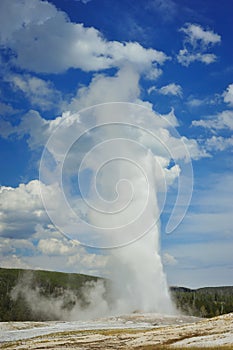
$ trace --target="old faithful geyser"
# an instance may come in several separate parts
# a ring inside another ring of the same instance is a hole
[[[107,266],[108,274],[113,283],[112,287],[113,299],[113,309],[120,313],[132,312],[136,310],[147,312],[172,313],[173,309],[169,294],[160,254],[160,224],[159,220],[160,210],[157,198],[158,186],[160,190],[166,186],[160,157],[156,157],[156,153],[161,152],[161,145],[158,139],[154,140],[154,155],[149,147],[145,147],[140,141],[140,136],[145,138],[145,130],[136,128],[132,125],[126,125],[121,122],[136,110],[136,118],[140,108],[127,105],[112,105],[104,108],[104,114],[98,113],[98,121],[102,123],[107,109],[108,115],[121,117],[120,124],[110,123],[101,128],[102,141],[85,156],[80,171],[92,167],[93,175],[89,195],[91,207],[88,212],[90,223],[95,227],[95,231],[98,238],[98,244],[110,247],[109,256],[109,262]]]
[[[160,216],[167,188],[179,175],[179,166],[174,163],[175,156],[187,158],[186,153],[182,154],[182,144],[175,133],[171,134],[172,125],[168,119],[174,122],[175,116],[171,114],[164,118],[156,114],[152,109],[129,103],[109,103],[88,108],[77,114],[67,114],[63,122],[54,132],[47,144],[42,158],[40,171],[41,179],[45,184],[56,187],[56,200],[60,214],[50,208],[51,199],[42,186],[42,196],[49,216],[58,229],[70,239],[77,241],[86,249],[88,247],[94,249],[96,254],[103,255],[107,258],[106,275],[112,282],[112,293],[108,313],[125,313],[137,311],[146,312],[172,313],[173,309],[160,256]],[[69,129],[69,140],[65,137]],[[169,165],[173,158],[173,166]]]
[[[109,278],[113,281],[112,289],[113,297],[113,311],[119,313],[127,313],[136,311],[147,312],[172,313],[173,309],[169,294],[165,276],[163,270],[159,248],[159,235],[160,231],[159,222],[159,215],[160,211],[157,199],[157,188],[156,180],[162,173],[158,170],[156,175],[156,159],[150,150],[140,149],[138,145],[131,142],[131,151],[129,141],[117,140],[108,144],[108,153],[111,146],[116,150],[111,152],[112,156],[112,162],[107,162],[108,166],[108,170],[105,175],[101,174],[99,188],[107,187],[109,193],[105,193],[106,197],[110,195],[111,190],[108,188],[114,188],[113,184],[119,176],[120,181],[116,187],[118,191],[115,201],[110,204],[110,200],[106,205],[106,212],[99,215],[92,215],[92,222],[99,226],[101,222],[106,227],[110,227],[105,233],[104,237],[109,243],[114,242],[115,246],[110,252],[108,271]],[[116,243],[124,242],[124,245],[119,247]],[[130,197],[130,201],[126,204],[126,196]],[[127,228],[126,222],[130,222],[131,227]],[[137,220],[138,215],[143,216],[143,219]],[[117,148],[118,158],[114,157]],[[116,207],[125,209],[116,211]],[[112,234],[111,226],[113,229],[118,226]],[[136,219],[136,226],[132,221]],[[122,229],[124,233],[122,237]]]
[[[153,226],[139,238],[123,247],[117,249],[112,252],[112,265],[110,270],[112,275],[115,295],[115,307],[119,313],[136,311],[145,312],[154,312],[170,314],[174,311],[171,301],[165,276],[161,260],[159,244],[159,236],[160,232],[159,221],[158,219]],[[153,155],[149,150],[143,161],[147,175],[147,179],[150,189],[150,193],[147,199],[148,205],[146,223],[152,222],[154,218],[158,217],[159,213],[156,184],[155,169],[155,160]],[[132,185],[141,186],[140,197],[136,201],[136,205],[140,205],[140,202],[144,202],[146,194],[143,190],[143,183],[146,178],[138,178],[131,176]],[[142,222],[141,233],[145,227]]]

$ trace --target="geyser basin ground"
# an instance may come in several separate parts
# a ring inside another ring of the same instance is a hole
[[[85,322],[9,322],[0,323],[0,337],[3,349],[12,349],[16,350],[23,349],[73,349],[123,349],[146,349],[147,346],[154,345],[165,345],[174,346],[178,345],[187,346],[206,346],[229,345],[233,346],[233,336],[232,332],[233,324],[233,313],[205,320],[187,316],[165,316],[157,314],[137,314],[125,315],[118,317],[112,317]]]

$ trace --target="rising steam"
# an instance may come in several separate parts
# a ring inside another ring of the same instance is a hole
[[[184,216],[190,197],[189,191],[185,197],[182,176],[191,181],[189,162],[189,154],[183,141],[174,129],[175,115],[172,113],[165,118],[142,106],[125,103],[113,103],[95,106],[87,109],[78,114],[66,114],[63,122],[52,134],[47,144],[42,158],[40,170],[40,181],[46,185],[41,188],[43,200],[49,216],[54,224],[65,236],[86,247],[92,248],[109,257],[105,273],[112,282],[110,303],[99,314],[107,313],[111,314],[132,312],[136,310],[147,312],[171,313],[174,311],[170,298],[161,260],[159,243],[160,237],[160,228],[159,219],[166,197],[167,187],[179,176],[178,198],[176,202],[177,210],[174,209],[169,222],[169,231],[173,230]],[[52,186],[56,187],[57,211],[50,207],[51,197],[47,189]],[[183,207],[178,204],[182,199]],[[188,189],[186,180],[184,189]],[[171,159],[174,164],[170,167]]]

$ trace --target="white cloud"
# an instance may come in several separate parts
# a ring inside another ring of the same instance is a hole
[[[36,233],[31,236],[30,239],[12,239],[1,237],[0,240],[0,267],[13,268],[40,269],[83,273],[95,275],[104,274],[106,264],[108,260],[108,256],[102,255],[100,251],[98,255],[86,251],[84,247],[82,247],[74,242],[66,239],[63,235],[56,231],[54,227],[49,227],[45,229],[41,226],[38,225],[36,229]]]
[[[10,122],[4,120],[0,120],[0,136],[7,139],[10,135],[15,134],[20,138],[26,135],[30,135],[28,141],[30,148],[38,147],[42,146],[46,142],[48,135],[48,130],[50,122],[44,119],[40,116],[39,112],[32,110],[26,114],[22,117],[21,122],[17,127],[13,126]]]
[[[56,238],[51,238],[41,239],[38,243],[38,248],[43,254],[48,255],[69,255],[74,254],[77,248],[77,246],[76,246],[69,241],[67,240],[65,241],[61,239],[61,236],[60,239]]]
[[[160,87],[162,88],[157,88],[154,86],[150,87],[148,90],[148,92],[149,94],[154,91],[158,92],[159,94],[166,95],[170,95],[182,97],[182,88],[179,84],[171,83],[170,84]]]
[[[76,253],[76,254],[69,256],[68,259],[67,264],[70,266],[76,266],[81,263],[83,266],[84,267],[89,267],[87,268],[96,271],[95,274],[101,270],[103,270],[105,267],[107,263],[108,259],[108,257],[103,255],[89,254],[83,254],[81,257],[81,255]]]
[[[197,46],[199,42],[202,46],[206,47],[210,45],[214,45],[221,42],[221,36],[217,34],[210,30],[204,30],[200,25],[188,23],[185,26],[180,29],[180,31],[186,34],[185,39],[185,41],[189,43],[193,46]]]
[[[171,95],[180,96],[181,98],[182,94],[182,89],[180,85],[173,83],[171,83],[167,85],[160,88],[159,91],[161,94],[166,95]]]
[[[15,254],[7,256],[0,256],[0,266],[3,268],[13,268],[26,269],[30,269],[31,267],[31,265],[27,263],[23,257],[20,257]]]
[[[3,138],[7,139],[13,132],[14,128],[10,122],[5,120],[1,118],[0,121],[0,136]]]
[[[223,92],[224,102],[226,103],[233,107],[233,84],[229,84],[229,85],[224,93]]]
[[[92,120],[96,123],[113,122],[119,115],[122,121],[147,127],[153,132],[159,141],[151,143],[156,153],[165,159],[164,165],[160,172],[169,186],[180,173],[180,169],[177,165],[167,169],[172,154],[173,159],[189,161],[189,155],[184,146],[189,149],[191,156],[196,159],[205,156],[195,140],[190,140],[184,137],[180,139],[179,135],[173,131],[178,122],[173,109],[167,116],[161,116],[154,112],[151,105],[139,99],[140,92],[138,72],[130,67],[123,67],[113,78],[102,75],[95,76],[88,87],[81,88],[69,106],[71,110],[78,110],[100,102],[119,101],[134,102],[148,108],[136,109],[125,115],[123,109],[120,104],[106,106],[107,110],[94,110],[85,114],[77,114],[65,113],[53,120],[47,120],[41,117],[38,112],[30,111],[18,126],[13,128],[12,132],[17,132],[19,136],[28,135],[28,142],[31,148],[36,148],[45,144],[49,137],[55,134],[54,144],[49,144],[49,151],[54,160],[51,167],[45,169],[45,178],[47,182],[42,177],[39,181],[44,181],[45,185],[36,180],[16,188],[3,189],[4,194],[0,196],[3,226],[1,232],[5,237],[33,237],[37,225],[48,226],[49,222],[46,212],[42,205],[38,192],[41,186],[48,212],[53,216],[53,220],[57,227],[66,233],[74,232],[79,235],[79,240],[83,243],[91,244],[91,233],[84,230],[74,213],[69,210],[56,181],[60,181],[59,173],[61,162],[68,146],[77,140],[78,135],[90,128]],[[54,257],[61,253],[67,254],[72,251],[71,247],[54,236],[49,237],[40,237],[38,248],[41,254],[47,253]],[[96,139],[89,131],[88,147],[92,147],[93,138],[99,142],[103,140],[103,136],[110,138],[119,136],[138,141],[146,134],[141,130],[118,130],[120,133],[111,128],[105,129],[103,133],[97,134]],[[77,173],[76,167],[79,163],[81,156],[87,153],[86,145],[82,145],[69,153],[68,162],[63,168],[64,190],[66,190],[66,175]],[[69,197],[69,192],[65,192],[66,200],[72,200],[69,204],[76,214],[82,211],[83,200],[79,196]],[[88,164],[87,168],[94,171],[96,165],[102,158],[103,153],[112,155],[113,147],[106,147],[103,152],[96,153],[93,159]],[[110,189],[119,170],[115,170],[104,182],[104,193],[111,193]],[[117,151],[124,155],[128,150],[120,141]],[[91,215],[84,211],[85,220],[92,220]],[[33,266],[39,266],[39,257]],[[141,190],[140,186],[135,186],[136,190]],[[104,223],[109,224],[109,218]],[[74,256],[70,262],[75,260]]]
[[[2,102],[0,102],[0,115],[6,116],[7,115],[12,115],[18,112],[18,110],[14,109],[10,104]]]
[[[131,102],[138,103],[140,93],[139,82],[139,74],[130,67],[124,67],[117,72],[115,76],[111,77],[103,75],[98,75],[93,78],[89,86],[80,88],[77,92],[77,95],[67,104],[66,109],[74,113],[83,109],[97,104],[111,101],[118,102]],[[16,128],[4,120],[0,121],[0,135],[5,138],[12,134],[16,134],[19,137],[28,136],[28,143],[31,150],[45,145],[47,141],[57,127],[60,126],[60,135],[56,145],[57,149],[65,149],[65,148],[71,137],[74,137],[83,130],[84,132],[88,127],[88,123],[85,119],[79,122],[79,117],[75,113],[72,117],[69,113],[64,113],[60,116],[52,120],[47,120],[42,117],[38,111],[31,110],[22,117],[21,122]],[[72,124],[73,128],[69,128],[70,124]],[[69,137],[65,134],[69,131]]]
[[[31,237],[36,231],[38,226],[47,227],[51,222],[47,213],[54,212],[57,219],[56,222],[60,228],[59,223],[67,223],[71,225],[78,220],[78,216],[71,212],[61,200],[62,195],[56,183],[50,185],[46,185],[39,180],[33,180],[26,184],[20,184],[17,188],[0,186],[0,216],[1,220],[0,227],[0,233],[1,237],[19,239]],[[42,193],[43,195],[43,199],[47,198],[46,207],[42,201]],[[77,200],[74,205],[78,205]]]
[[[215,130],[228,129],[233,130],[233,111],[231,110],[225,110],[215,115],[208,119],[203,120],[194,120],[192,123],[193,126],[199,126],[210,129]]]
[[[152,65],[152,67],[146,74],[146,78],[149,80],[156,80],[162,73],[162,69],[159,68]]]
[[[147,94],[151,94],[153,91],[157,91],[157,90],[156,86],[150,86],[152,87],[148,88],[147,92],[149,93]]]
[[[0,233],[1,235],[6,237],[21,238],[30,236],[34,231],[36,224],[40,223],[44,224],[48,223],[48,218],[45,211],[41,200],[39,182],[37,179],[26,184],[20,184],[19,187],[14,188],[10,187],[0,187],[0,218],[1,216]]]
[[[205,143],[205,148],[209,151],[213,151],[211,150],[218,151],[224,151],[224,150],[232,147],[233,145],[233,137],[229,138],[224,137],[220,136],[212,136],[212,137],[206,140]]]
[[[197,61],[207,64],[214,63],[217,59],[216,54],[206,52],[210,47],[215,45],[221,42],[221,36],[217,34],[212,31],[203,29],[200,25],[188,23],[183,27],[179,30],[185,34],[183,45],[183,49],[180,50],[177,56],[178,62],[187,67],[191,63]]]
[[[199,107],[206,103],[205,99],[202,99],[194,98],[193,97],[191,98],[187,101],[187,104],[191,107]]]
[[[30,110],[29,112],[24,115],[21,119],[21,123],[16,127],[9,123],[3,120],[0,120],[0,134],[2,138],[7,138],[11,135],[15,134],[20,138],[26,136],[28,137],[27,141],[30,148],[35,149],[45,146],[45,145],[49,138],[57,127],[61,125],[61,129],[67,127],[66,123],[74,122],[75,125],[74,120],[78,121],[77,115],[72,116],[68,113],[64,113],[56,118],[51,120],[44,119],[39,112],[34,110]],[[65,145],[68,142],[63,135],[61,139],[57,140],[57,147],[62,146],[63,141]],[[82,127],[79,123],[74,130],[73,128],[73,134]]]
[[[88,86],[79,89],[76,96],[66,108],[74,113],[84,108],[109,101],[120,102],[124,101],[139,104],[146,107],[145,112],[145,117],[149,112],[151,121],[150,130],[154,132],[162,142],[169,147],[180,160],[185,156],[183,142],[189,150],[192,157],[196,159],[201,157],[206,156],[200,148],[195,140],[190,140],[184,137],[179,140],[175,137],[171,136],[167,128],[177,126],[178,122],[173,110],[168,114],[162,117],[153,111],[152,105],[139,99],[140,92],[139,81],[139,74],[130,67],[123,67],[114,77],[109,77],[102,75],[96,75]],[[8,126],[7,136],[11,133],[16,133],[21,137],[26,134],[28,137],[28,143],[31,148],[36,148],[44,145],[49,138],[59,126],[59,137],[56,138],[56,143],[55,148],[50,151],[57,156],[65,150],[71,139],[75,140],[78,134],[84,132],[90,125],[88,120],[76,114],[65,113],[61,116],[53,120],[47,120],[41,117],[39,113],[35,111],[31,111],[22,118],[21,123],[10,131]],[[99,122],[110,122],[115,119],[108,113]],[[131,122],[134,124],[136,116],[132,117]],[[138,119],[143,124],[143,119],[140,115]],[[133,135],[140,138],[144,135]],[[157,143],[156,145],[150,147],[158,147]]]
[[[212,96],[210,96],[200,99],[195,97],[191,95],[189,97],[186,103],[187,103],[188,106],[192,108],[197,108],[204,105],[217,105],[221,103],[222,103],[222,99],[220,94],[217,93]]]
[[[34,76],[28,74],[23,75],[10,75],[5,79],[12,84],[13,88],[22,91],[26,97],[30,102],[32,106],[38,107],[42,110],[49,110],[55,108],[57,109],[61,103],[61,96],[59,92],[55,89],[50,81],[46,81]]]
[[[45,230],[42,226],[37,226],[35,234],[30,238],[33,240],[38,240],[37,250],[39,254],[33,256],[33,257],[27,261],[38,268],[42,268],[56,270],[91,274],[96,275],[105,274],[105,266],[109,257],[102,254],[100,250],[98,255],[87,251],[84,247],[73,241],[66,238],[52,226],[48,226]]]
[[[186,49],[182,49],[181,51],[180,49],[178,56],[177,55],[178,61],[178,62],[187,67],[191,63],[197,61],[207,64],[209,64],[215,62],[217,58],[217,56],[213,54],[194,53],[192,53]]]
[[[178,262],[176,258],[172,255],[167,252],[164,252],[163,255],[163,264],[166,265],[176,265]]]
[[[171,111],[167,114],[162,115],[162,117],[166,119],[166,121],[167,119],[169,123],[175,127],[179,126],[179,122],[177,117],[176,117],[174,108],[171,108]]]
[[[0,4],[1,11],[0,20],[1,42],[5,47],[9,47],[15,54],[11,57],[11,62],[22,68],[36,72],[51,73],[57,73],[62,72],[70,68],[79,68],[85,71],[93,71],[115,67],[120,67],[128,61],[140,71],[150,71],[153,65],[162,64],[166,61],[167,57],[163,52],[152,49],[146,49],[136,42],[123,43],[115,41],[107,41],[99,31],[92,27],[84,27],[83,24],[70,22],[65,13],[55,8],[55,6],[47,2],[36,0],[22,0],[20,3],[16,0],[9,1],[3,0]]]
[[[202,127],[211,130],[214,134],[218,131],[229,130],[233,130],[233,111],[230,109],[228,109],[211,116],[209,116],[205,119],[196,120],[192,121],[192,125],[198,127]],[[187,104],[192,107],[196,107],[200,106],[204,104],[210,104],[214,105],[217,104],[222,103],[222,96],[225,103],[230,104],[228,105],[233,106],[233,84],[229,84],[226,90],[221,94],[216,94],[211,98],[206,98],[202,100],[190,98]],[[218,151],[222,151],[232,146],[232,138],[225,137],[219,136],[214,136],[206,140],[205,145],[206,149]]]
[[[140,76],[137,71],[136,71],[129,66],[126,66],[118,71],[115,76],[111,77],[101,74],[98,75],[93,78],[90,84],[86,87],[81,88],[77,91],[77,95],[72,99],[70,104],[66,108],[72,112],[76,112],[84,108],[95,105],[100,103],[117,102],[136,102],[140,95],[140,91],[139,82]]]

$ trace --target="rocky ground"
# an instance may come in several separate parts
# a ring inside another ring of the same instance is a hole
[[[9,322],[0,324],[0,348],[5,349],[19,350],[34,349],[54,349],[58,350],[69,349],[80,349],[84,350],[95,349],[146,349],[150,350],[162,345],[171,347],[182,346],[193,346],[197,347],[206,346],[220,346],[229,345],[228,349],[233,348],[233,313],[209,319],[197,319],[193,317],[181,316],[165,316],[153,314],[136,314],[84,322]]]

